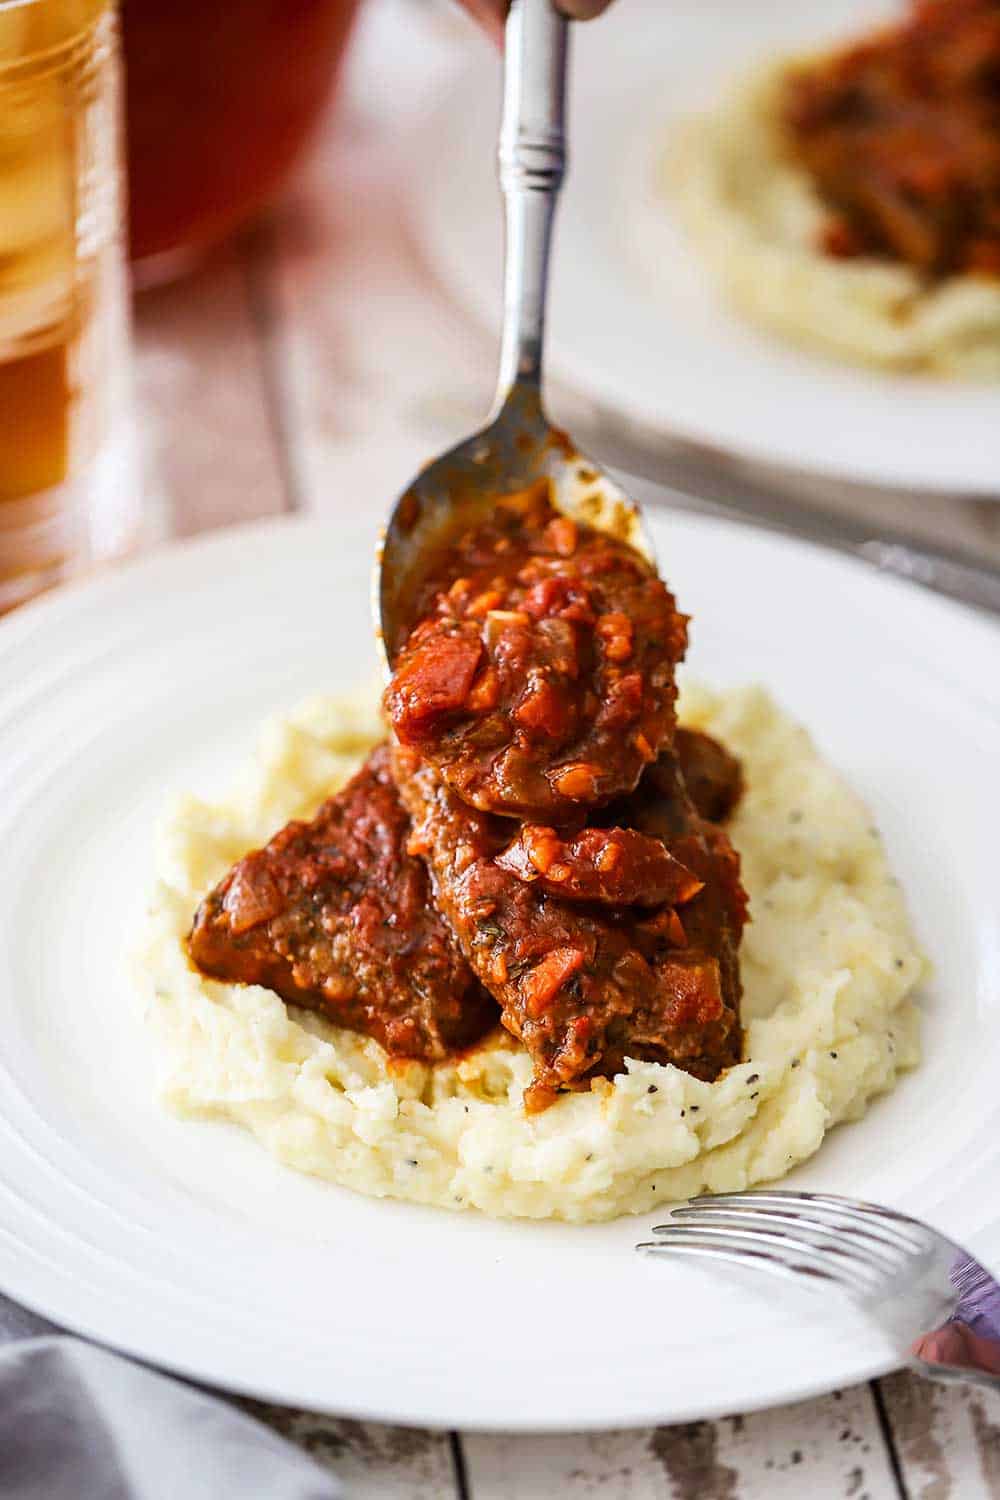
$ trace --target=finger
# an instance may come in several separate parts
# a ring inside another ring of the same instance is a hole
[[[567,15],[576,20],[587,20],[592,19],[602,14],[612,0],[559,0],[559,8]]]
[[[507,7],[506,0],[462,0],[463,6],[496,42],[502,42]]]
[[[931,1364],[955,1362],[956,1350],[960,1353],[960,1342],[948,1324],[945,1327],[925,1333],[914,1344],[911,1349],[912,1353]]]
[[[465,9],[484,27],[494,40],[501,40],[507,9],[507,0],[462,0]],[[579,21],[592,19],[600,15],[610,4],[612,0],[558,0],[559,9],[570,18]]]
[[[965,1350],[968,1364],[973,1367],[994,1374],[1000,1374],[1000,1344],[995,1340],[987,1338],[960,1324],[963,1328]]]

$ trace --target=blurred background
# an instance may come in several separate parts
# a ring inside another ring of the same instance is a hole
[[[475,426],[490,405],[496,353],[502,226],[493,162],[501,61],[493,43],[452,0],[250,0],[209,8],[189,0],[123,0],[127,214],[112,190],[113,21],[107,0],[9,0],[0,5],[0,192],[6,205],[0,242],[0,608],[93,563],[160,539],[293,510],[351,514],[368,508],[374,525],[416,465]],[[773,59],[844,39],[906,9],[882,0],[622,0],[600,21],[574,29],[570,175],[558,228],[549,366],[552,412],[601,460],[710,503],[751,510],[762,505],[793,528],[804,514],[860,519],[877,534],[918,536],[982,560],[1000,560],[1000,517],[994,495],[1000,448],[994,384],[848,363],[751,325],[726,300],[714,265],[664,189],[664,162],[692,116],[721,109],[729,79]],[[116,217],[127,217],[130,279],[122,278]]]

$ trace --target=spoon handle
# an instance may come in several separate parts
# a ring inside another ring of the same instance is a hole
[[[549,0],[512,0],[506,22],[503,110],[499,142],[499,178],[505,202],[506,242],[503,332],[495,412],[500,411],[515,384],[522,383],[540,389],[549,254],[556,203],[565,168],[565,101],[569,24]]]

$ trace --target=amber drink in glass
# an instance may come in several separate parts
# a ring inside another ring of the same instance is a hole
[[[123,263],[119,137],[118,31],[114,6],[107,0],[0,0],[0,611],[126,545],[134,537],[139,517],[128,396],[128,330]]]

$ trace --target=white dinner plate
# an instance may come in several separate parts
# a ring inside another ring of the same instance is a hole
[[[574,28],[571,67],[570,168],[559,212],[551,303],[550,358],[554,371],[591,399],[643,432],[673,435],[749,460],[851,481],[936,491],[1000,496],[1000,386],[867,371],[793,347],[744,323],[724,302],[716,283],[651,183],[657,155],[679,119],[712,106],[734,74],[772,56],[849,36],[900,6],[889,0],[625,0],[595,24]],[[429,257],[462,303],[481,321],[496,329],[501,305],[502,218],[494,167],[500,79],[497,60],[484,48],[477,50],[408,144],[407,188],[414,221]]]
[[[282,1168],[235,1125],[171,1118],[155,1099],[152,1040],[129,968],[152,879],[154,823],[178,790],[223,791],[266,716],[312,692],[351,690],[375,668],[366,595],[374,516],[333,528],[293,520],[239,529],[167,549],[22,610],[0,627],[0,1289],[54,1320],[148,1360],[218,1385],[363,1418],[505,1430],[602,1427],[688,1419],[785,1401],[865,1377],[895,1363],[887,1343],[844,1305],[825,1329],[771,1285],[744,1287],[689,1264],[644,1261],[631,1251],[657,1214],[592,1226],[500,1221],[366,1198]],[[762,679],[803,722],[874,809],[937,976],[926,992],[925,1061],[859,1123],[839,1127],[794,1183],[884,1200],[926,1215],[1000,1270],[1000,1106],[995,1077],[1000,1045],[997,768],[1000,763],[999,631],[980,617],[803,544],[661,511],[651,526],[663,568],[693,620],[692,670],[718,684]]]

